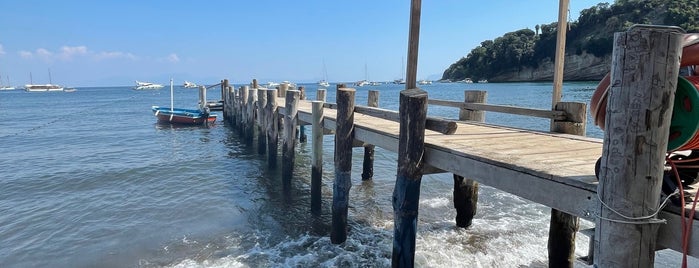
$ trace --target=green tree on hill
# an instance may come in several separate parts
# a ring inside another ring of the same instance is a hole
[[[699,2],[695,0],[617,0],[614,4],[600,3],[587,9],[582,10],[577,20],[569,24],[569,30],[567,34],[566,51],[567,55],[587,53],[599,57],[610,57],[612,51],[613,33],[627,30],[631,25],[640,24],[671,25],[680,27],[689,32],[699,32]],[[543,62],[548,60],[553,61],[555,49],[557,30],[557,23],[539,24],[535,26],[536,32],[529,29],[523,29],[507,33],[493,40],[485,40],[465,57],[460,59],[444,71],[442,79],[448,79],[453,81],[462,80],[467,77],[474,79],[488,79],[504,73],[520,71],[523,67],[537,68]]]

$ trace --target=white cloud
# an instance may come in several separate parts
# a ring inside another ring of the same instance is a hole
[[[86,58],[99,61],[104,60],[117,59],[122,58],[132,60],[136,60],[139,58],[132,54],[132,53],[116,51],[105,51],[97,52],[91,51],[85,46],[62,46],[59,51],[55,53],[43,48],[38,49],[34,52],[23,50],[18,52],[21,57],[25,59],[29,59],[38,58],[47,61],[51,61],[55,60],[62,61],[68,61],[81,58]],[[178,60],[176,57],[175,55],[175,59]]]
[[[0,44],[0,56],[3,55],[7,54],[6,53],[4,50],[4,48],[2,44]]]
[[[22,50],[23,51],[19,51],[19,55],[23,58],[28,59],[32,58],[33,56],[31,52]]]
[[[96,53],[93,55],[93,59],[98,60],[104,60],[113,59],[124,58],[132,60],[137,60],[136,56],[130,53],[124,52],[114,51],[110,51],[108,52],[102,52]]]
[[[72,60],[74,55],[75,56],[80,56],[85,55],[89,53],[87,47],[85,46],[76,46],[74,47],[64,46],[62,47],[61,48],[61,52],[58,56],[58,58],[65,60]]]
[[[169,55],[168,56],[166,59],[167,61],[175,63],[180,61],[179,56],[178,58],[177,54],[173,53]]]

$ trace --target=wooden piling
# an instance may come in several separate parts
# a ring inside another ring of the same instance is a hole
[[[424,147],[424,137],[427,108],[427,93],[419,89],[408,89],[400,92],[400,129],[398,155],[398,168],[396,181],[393,194],[394,224],[394,235],[392,259],[392,267],[413,267],[414,263],[415,244],[421,180],[422,174]]]
[[[323,121],[324,117],[323,112],[323,101],[321,100],[312,102],[312,144],[312,166],[311,189],[311,212],[317,215],[321,213],[321,191],[323,167]]]
[[[283,132],[282,153],[282,177],[283,185],[288,186],[291,184],[291,179],[293,176],[293,171],[295,159],[296,129],[296,125],[298,109],[298,105],[300,94],[299,90],[287,90],[285,98],[285,108]]]
[[[277,89],[271,89],[266,91],[267,95],[267,104],[265,107],[265,118],[267,133],[267,141],[268,165],[273,168],[276,167],[277,160],[278,142],[278,133],[277,104],[276,100],[277,96]]]
[[[375,150],[375,145],[371,144],[365,144],[364,147],[363,170],[362,173],[362,180],[371,180],[373,177],[374,156]],[[379,107],[379,91],[375,90],[371,90],[368,92],[367,105],[369,107]]]
[[[459,227],[466,228],[470,226],[477,211],[478,192],[479,186],[478,182],[471,179],[466,179],[463,177],[455,174],[453,175],[454,183],[453,200],[456,211],[456,225]],[[459,120],[467,120],[479,122],[485,122],[485,111],[469,110],[461,108],[459,114]],[[487,91],[476,91],[468,90],[464,92],[466,103],[485,103],[487,96]]]
[[[316,100],[326,102],[326,90],[324,89],[318,89],[316,93]]]
[[[230,103],[228,102],[228,98],[227,85],[228,81],[228,79],[221,80],[220,86],[221,94],[223,102],[223,113],[224,121],[228,121],[231,119],[229,113],[228,115],[228,110],[230,107]]]
[[[307,136],[304,125],[299,125],[299,141],[300,143],[304,143],[307,142]],[[300,91],[299,100],[306,100],[305,87],[303,86],[299,86],[298,89],[299,93]]]
[[[242,135],[244,140],[247,140],[245,136],[246,135],[247,119],[247,104],[248,100],[249,86],[242,86],[239,90],[239,97],[238,108],[240,117],[239,122],[240,122],[239,129],[239,130]]]
[[[354,118],[355,90],[351,88],[342,88],[338,85],[336,96],[338,106],[336,120],[335,147],[335,178],[333,186],[332,222],[331,233],[331,243],[336,244],[343,243],[347,237],[347,223],[349,196],[351,185],[352,146],[354,138]]]
[[[256,111],[256,118],[257,118],[256,122],[258,133],[257,138],[257,142],[258,154],[263,154],[267,151],[266,142],[266,126],[264,112],[265,108],[267,104],[267,89],[258,89],[257,94],[258,97]]]
[[[599,183],[597,193],[601,201],[598,208],[599,214],[596,220],[594,262],[595,267],[653,267],[656,247],[656,240],[658,225],[657,216],[650,217],[658,208],[667,146],[672,107],[679,70],[679,61],[681,53],[681,34],[675,27],[651,27],[641,26],[614,35],[614,45],[612,57],[611,86],[609,91]],[[649,217],[649,219],[634,221],[624,218],[620,214],[630,217]]]
[[[550,221],[548,243],[547,247],[549,260],[549,267],[574,267],[575,261],[575,242],[577,233],[579,229],[579,218],[556,209],[552,208]],[[553,120],[551,131],[576,135],[585,136],[586,116],[586,103],[564,102],[560,102],[555,105],[554,110],[563,111],[566,113],[566,120]]]
[[[246,105],[246,110],[245,129],[244,134],[245,132],[245,140],[247,144],[252,145],[254,141],[254,137],[255,127],[254,128],[255,120],[255,110],[257,99],[257,88],[249,88],[247,96],[248,98]]]
[[[253,79],[252,82],[252,87],[256,89],[258,88],[258,81],[255,79]]]
[[[276,96],[280,97],[285,98],[286,94],[286,92],[289,88],[289,84],[287,83],[280,83],[280,85],[278,87],[279,89],[277,93],[278,95]]]

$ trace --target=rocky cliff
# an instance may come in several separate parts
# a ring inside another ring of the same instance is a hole
[[[585,53],[578,55],[566,55],[564,69],[564,81],[583,81],[600,80],[610,70],[611,64],[611,57],[598,58],[591,54]],[[514,70],[510,72],[506,72],[494,77],[488,79],[492,82],[511,82],[534,81],[553,81],[554,65],[552,60],[547,59],[539,64],[538,68],[523,67],[519,70]]]

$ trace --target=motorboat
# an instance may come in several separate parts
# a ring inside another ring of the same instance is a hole
[[[164,87],[164,86],[160,84],[151,83],[149,82],[145,82],[135,81],[136,83],[136,87],[132,88],[135,90],[140,90],[159,89]]]
[[[198,86],[194,83],[188,81],[184,81],[183,87],[186,88],[197,88]]]

